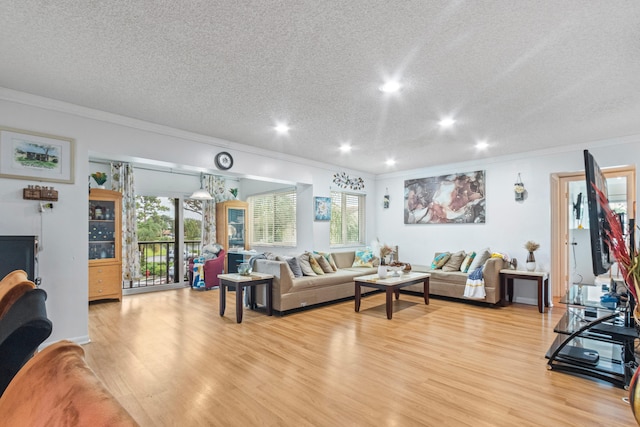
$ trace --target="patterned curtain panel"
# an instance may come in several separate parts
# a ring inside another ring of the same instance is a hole
[[[140,258],[138,246],[137,229],[137,221],[134,178],[133,168],[130,164],[124,163],[111,163],[112,190],[121,192],[123,194],[122,205],[122,262],[123,280],[132,281],[140,277]]]
[[[203,247],[209,244],[216,243],[216,197],[217,191],[220,185],[220,181],[222,181],[222,187],[224,190],[224,179],[213,175],[205,174],[204,177],[204,183],[205,189],[215,198],[212,200],[202,200],[203,216],[203,230],[202,243]]]

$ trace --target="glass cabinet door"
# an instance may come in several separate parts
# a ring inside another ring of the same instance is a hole
[[[111,259],[116,258],[116,249],[115,240],[116,236],[115,223],[116,225],[115,216],[116,212],[115,207],[115,202],[111,201],[94,200],[90,200],[89,205],[89,260],[102,259]]]
[[[239,249],[243,250],[245,247],[246,230],[245,229],[245,209],[229,208],[228,211],[228,225],[229,245],[229,249]]]

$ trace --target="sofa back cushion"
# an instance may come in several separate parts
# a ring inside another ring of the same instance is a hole
[[[471,265],[469,269],[469,273],[480,267],[484,266],[485,262],[489,259],[491,258],[491,252],[489,248],[485,248],[478,252]]]
[[[325,274],[318,261],[318,259],[320,256],[312,254],[313,253],[307,253],[309,261],[309,263],[313,271],[317,275],[323,275]]]
[[[299,263],[298,262],[298,258],[294,257],[279,257],[287,263],[292,273],[294,278],[297,277],[302,277],[303,273]]]
[[[442,266],[442,270],[447,272],[460,271],[460,267],[465,258],[465,251],[458,251],[450,256],[446,263]]]
[[[326,257],[323,255],[318,254],[314,256],[314,258],[317,262],[321,268],[324,273],[333,273],[334,271]]]

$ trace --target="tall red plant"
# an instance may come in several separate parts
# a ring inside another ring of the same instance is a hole
[[[593,185],[598,197],[598,202],[604,213],[605,219],[608,224],[606,231],[606,242],[610,250],[617,262],[630,292],[636,301],[638,301],[638,284],[640,284],[640,267],[637,249],[630,253],[629,248],[626,243],[622,225],[619,216],[610,208],[608,200],[605,194],[594,185]]]

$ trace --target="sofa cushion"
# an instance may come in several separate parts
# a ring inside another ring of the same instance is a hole
[[[317,275],[312,268],[310,264],[309,258],[309,254],[308,253],[304,253],[297,257],[297,258],[303,274],[305,276],[315,276]]]
[[[338,270],[338,268],[333,258],[332,254],[328,252],[324,252],[314,251],[314,254],[322,255],[327,261],[334,272]],[[322,263],[321,266],[322,268]]]
[[[301,268],[296,257],[282,257],[283,260],[288,264],[290,269],[293,274],[294,277],[302,277],[303,273]]]
[[[354,261],[351,267],[373,267],[373,262],[374,258],[373,251],[369,248],[362,250],[355,250],[355,256]]]
[[[325,273],[318,261],[319,256],[311,254],[312,253],[307,253],[309,261],[309,263],[312,269],[316,275],[324,275]]]
[[[446,263],[450,257],[452,255],[448,252],[442,252],[444,253],[437,254],[434,258],[433,262],[431,264],[431,268],[435,270],[435,269],[439,269],[443,267]]]
[[[326,257],[323,255],[318,255],[314,256],[314,257],[316,261],[317,261],[321,268],[324,273],[334,273],[334,271]]]
[[[476,255],[476,251],[472,251],[466,255],[460,267],[460,271],[463,273],[467,273]]]
[[[479,267],[483,266],[486,261],[491,258],[491,252],[489,248],[486,248],[480,251],[479,251],[471,264],[469,270],[469,272],[473,271]]]
[[[450,256],[447,262],[442,266],[442,270],[447,272],[460,271],[460,267],[465,258],[465,251],[458,251]]]

